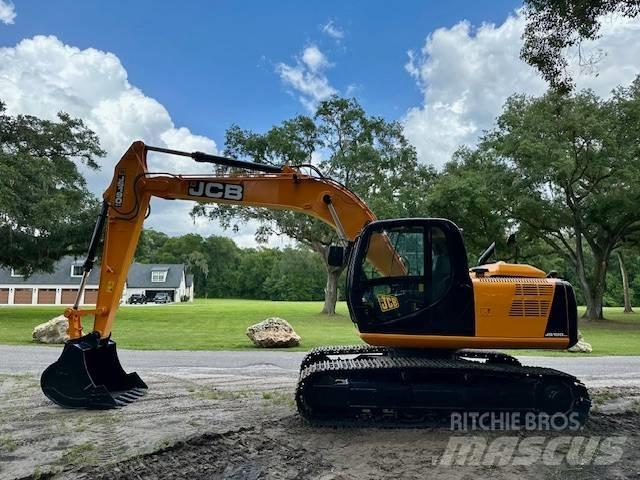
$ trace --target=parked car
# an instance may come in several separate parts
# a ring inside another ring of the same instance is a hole
[[[153,301],[155,303],[170,303],[171,299],[168,293],[164,292],[159,292],[154,296]]]
[[[127,301],[127,303],[132,304],[146,304],[148,300],[147,299],[145,295],[141,294],[132,294]]]

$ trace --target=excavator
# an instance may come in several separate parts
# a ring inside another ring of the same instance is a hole
[[[46,396],[60,406],[70,408],[103,409],[122,407],[144,395],[148,385],[135,373],[126,373],[120,363],[111,333],[127,276],[152,197],[290,210],[310,215],[334,227],[340,240],[328,250],[328,265],[347,267],[346,298],[351,318],[363,343],[355,346],[322,347],[311,350],[302,361],[295,396],[298,411],[305,420],[314,425],[429,425],[453,412],[515,412],[534,415],[571,415],[580,425],[586,421],[591,403],[586,387],[574,376],[553,369],[522,365],[518,359],[498,349],[565,349],[577,343],[577,308],[573,287],[567,282],[530,265],[489,261],[495,244],[482,255],[476,267],[469,268],[461,230],[450,220],[435,218],[408,218],[380,221],[358,196],[310,165],[273,165],[246,161],[198,152],[188,152],[149,146],[137,140],[116,164],[112,182],[104,193],[102,207],[92,235],[75,304],[63,312],[69,322],[69,337],[59,358],[41,374],[41,387]],[[222,174],[188,175],[149,171],[146,160],[149,152],[182,156],[217,165]],[[98,297],[94,309],[80,309],[79,302],[104,231]],[[81,321],[84,316],[93,316],[93,329],[84,335]]]

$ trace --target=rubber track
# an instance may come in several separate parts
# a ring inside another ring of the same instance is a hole
[[[307,397],[314,379],[328,372],[348,379],[350,373],[369,373],[375,379],[375,372],[391,370],[453,372],[458,376],[462,377],[470,373],[477,373],[529,380],[534,377],[539,383],[557,379],[570,387],[574,399],[573,412],[577,412],[582,422],[586,421],[591,403],[587,390],[579,380],[569,374],[550,368],[522,366],[516,358],[501,352],[478,350],[461,350],[438,356],[426,356],[424,351],[409,353],[407,351],[366,345],[351,346],[319,347],[309,352],[302,361],[299,380],[296,392],[296,402],[301,416],[309,423],[321,426],[355,426],[396,427],[430,427],[442,423],[445,417],[442,412],[430,413],[424,421],[399,422],[390,417],[382,419],[375,417],[364,419],[357,417],[328,419],[315,417],[308,407]],[[355,358],[329,358],[334,355],[355,355]],[[466,360],[460,357],[484,359],[484,363]],[[446,405],[442,405],[442,409],[446,410]]]

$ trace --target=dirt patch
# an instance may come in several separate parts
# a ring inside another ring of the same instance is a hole
[[[303,424],[295,412],[292,392],[297,378],[274,367],[228,371],[180,371],[173,375],[144,372],[151,390],[146,397],[120,410],[96,412],[64,410],[52,405],[40,392],[37,377],[30,375],[0,375],[0,478],[169,479],[306,479],[327,480],[423,478],[466,479],[488,478],[507,479],[640,478],[640,442],[637,431],[640,420],[640,390],[636,388],[592,389],[595,408],[586,428],[577,432],[544,433],[534,432],[452,432],[441,429],[348,429],[314,428]],[[543,446],[553,441],[562,443],[557,450],[559,465],[550,465],[542,458],[528,465],[517,465],[511,461],[503,465],[488,453],[496,445],[518,445],[535,437],[542,437]],[[588,452],[588,441],[597,441],[596,447],[612,436],[624,439],[621,459],[607,465],[596,465]],[[447,463],[446,453],[453,437],[486,445],[479,460],[475,464],[470,456]],[[578,449],[578,459],[568,460],[573,444],[584,439]]]
[[[474,465],[470,466],[442,465],[443,455],[451,436],[450,432],[439,430],[357,429],[318,429],[302,425],[297,416],[290,416],[277,422],[267,422],[257,426],[219,435],[205,435],[153,454],[123,462],[108,468],[85,470],[80,478],[117,479],[176,478],[205,479],[215,478],[234,479],[308,479],[329,480],[422,478],[465,479],[487,478],[500,479],[530,478],[534,479],[639,478],[640,466],[636,453],[640,444],[635,434],[640,417],[637,412],[607,416],[596,413],[588,428],[570,436],[601,439],[613,434],[627,436],[623,458],[612,465],[571,465],[565,460],[559,465],[545,465],[540,462],[527,466]],[[505,435],[500,433],[469,434],[484,439],[489,443]],[[537,433],[507,435],[516,442]],[[564,434],[547,434],[546,441],[561,438]]]
[[[292,415],[291,404],[286,400],[292,384],[290,375],[283,376],[277,368],[268,375],[264,375],[265,366],[257,376],[247,369],[232,369],[226,374],[199,371],[189,373],[178,369],[174,375],[145,372],[145,379],[151,388],[146,396],[122,409],[102,411],[66,410],[54,405],[41,393],[37,375],[0,375],[0,479],[44,477],[54,474],[74,476],[77,471],[88,466],[109,464],[163,449],[182,441],[206,434],[217,434],[255,426],[266,419],[273,420]]]

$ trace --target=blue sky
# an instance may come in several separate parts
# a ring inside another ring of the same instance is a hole
[[[68,0],[16,1],[16,5],[17,17],[14,25],[0,28],[0,45],[10,46],[25,38],[40,34],[57,36],[63,43],[84,49],[91,47],[117,54],[128,72],[130,82],[161,103],[169,110],[176,124],[188,126],[193,132],[213,138],[220,144],[227,126],[234,122],[246,128],[262,130],[299,112],[305,113],[304,108],[284,87],[274,69],[277,62],[291,62],[305,46],[316,44],[334,65],[328,73],[334,86],[343,93],[352,84],[354,93],[370,112],[394,119],[401,117],[409,107],[419,103],[422,96],[414,81],[404,69],[408,49],[420,49],[428,33],[440,27],[450,27],[464,18],[477,25],[486,22],[500,23],[521,3],[517,1],[390,2],[386,1],[265,2],[197,1],[180,2],[144,1],[125,2],[75,1]],[[345,35],[339,43],[322,32],[322,26],[330,22]]]
[[[89,189],[98,196],[109,182],[116,162],[131,142],[139,138],[152,145],[188,150],[219,152],[223,147],[225,130],[233,123],[260,132],[298,113],[309,113],[315,104],[332,93],[356,97],[369,113],[400,121],[407,139],[416,147],[419,160],[440,168],[461,145],[473,145],[484,131],[491,128],[509,94],[541,95],[547,88],[538,73],[519,59],[525,20],[518,1],[363,1],[285,2],[139,1],[0,0],[0,96],[10,114],[26,113],[52,119],[61,109],[83,120],[97,133],[106,152],[101,172],[85,172]],[[605,18],[600,40],[583,44],[583,52],[604,51],[596,72],[585,72],[570,62],[578,86],[606,96],[614,86],[629,84],[639,72],[640,44],[640,19]],[[154,202],[154,211],[146,225],[171,234],[191,233],[232,235],[240,245],[254,245],[255,224],[244,224],[239,233],[224,232],[216,222],[192,222],[189,202]],[[163,171],[197,173],[207,167],[182,158],[152,158],[152,165]]]

